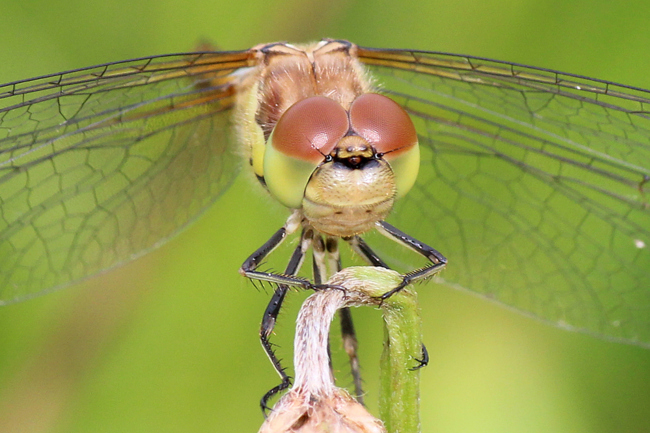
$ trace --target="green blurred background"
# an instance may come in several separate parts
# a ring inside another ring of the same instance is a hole
[[[262,421],[257,399],[278,381],[257,341],[257,330],[269,293],[256,289],[236,273],[242,261],[282,223],[287,213],[259,194],[245,198],[248,184],[240,179],[196,224],[157,251],[109,273],[50,295],[0,309],[0,432],[255,432]],[[289,2],[177,0],[86,0],[0,1],[0,81],[4,82],[98,63],[149,55],[192,50],[198,41],[205,38],[228,50],[276,40],[303,41],[328,37],[345,38],[366,46],[416,48],[476,55],[545,67],[650,88],[650,3],[644,0],[622,2],[541,0],[527,1],[293,1]],[[431,284],[419,287],[425,338],[432,360],[422,374],[422,431],[430,432],[650,432],[650,350],[609,343],[542,325],[472,296]],[[378,360],[383,332],[377,311],[360,311],[356,314],[369,407],[376,411]],[[276,331],[281,356],[290,361],[293,319],[304,295],[294,293]],[[341,355],[336,353],[340,385],[351,383]]]

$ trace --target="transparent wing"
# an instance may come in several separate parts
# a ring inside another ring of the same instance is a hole
[[[396,208],[392,217],[397,226],[441,251],[450,261],[442,276],[443,280],[559,326],[579,330],[606,338],[650,347],[650,117],[650,95],[647,91],[550,71],[474,58],[426,52],[360,49],[360,58],[378,78],[379,85],[413,115],[423,148],[420,179],[412,192]]]
[[[230,183],[237,171],[237,161],[233,152],[229,111],[233,103],[232,72],[250,64],[247,52],[168,55],[103,65],[0,86],[0,304],[28,298],[83,278],[131,259],[162,243],[199,215]]]

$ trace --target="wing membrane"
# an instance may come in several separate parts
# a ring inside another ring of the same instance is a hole
[[[422,173],[413,191],[398,204],[393,216],[399,226],[442,251],[451,260],[443,280],[549,322],[616,340],[650,347],[650,206],[647,194],[650,182],[650,96],[643,90],[552,71],[481,59],[437,53],[359,48],[359,55],[377,77],[380,86],[412,114],[422,143]],[[233,102],[233,71],[255,64],[248,52],[169,55],[110,64],[0,86],[0,303],[22,299],[85,277],[135,257],[163,242],[200,214],[226,188],[236,172],[229,112]]]
[[[377,77],[380,86],[412,114],[423,146],[421,173],[414,190],[396,208],[393,217],[396,224],[445,253],[450,262],[442,277],[445,282],[474,292],[551,323],[611,339],[650,347],[650,207],[648,193],[650,178],[650,94],[643,90],[556,72],[482,59],[437,53],[359,49],[359,56]]]
[[[5,85],[0,88],[0,304],[24,299],[78,280],[128,260],[162,243],[195,218],[217,198],[233,179],[238,167],[231,135],[230,112],[233,102],[233,71],[250,65],[248,52],[202,53],[154,57],[104,65]]]

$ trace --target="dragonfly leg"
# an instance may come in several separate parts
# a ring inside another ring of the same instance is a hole
[[[353,236],[353,237],[346,239],[354,251],[367,262],[372,266],[381,267],[389,269],[389,267],[365,242],[361,237],[357,236]]]
[[[355,391],[355,397],[359,403],[364,404],[362,381],[360,369],[360,364],[358,356],[358,342],[355,331],[351,312],[349,308],[342,308],[339,312],[341,326],[342,344],[349,358],[350,365]],[[327,237],[325,246],[327,251],[327,256],[329,260],[331,268],[339,272],[342,268],[338,246],[338,239],[334,237]]]
[[[302,224],[302,216],[297,210],[289,218],[283,227],[273,234],[271,238],[246,259],[239,271],[241,275],[254,280],[265,281],[280,285],[284,284],[290,286],[299,287],[310,290],[315,290],[333,288],[341,288],[323,284],[314,284],[309,279],[297,276],[287,272],[283,273],[265,272],[256,270],[266,257],[285,240],[287,236],[295,232]],[[309,228],[312,233],[309,242],[313,236],[313,229]]]
[[[287,388],[291,385],[291,379],[286,373],[275,353],[269,338],[273,330],[283,302],[289,287],[287,284],[280,284],[275,291],[264,313],[260,330],[260,338],[262,346],[276,371],[280,375],[281,383],[270,390],[262,397],[260,403],[263,413],[269,408],[267,404],[268,400],[276,394]],[[300,269],[304,260],[305,254],[311,244],[313,236],[313,229],[307,229],[302,232],[300,244],[295,249],[285,271],[285,275],[290,276],[294,276]]]
[[[398,286],[383,294],[380,299],[386,299],[413,282],[422,279],[432,276],[438,272],[446,266],[447,260],[442,254],[433,248],[408,235],[391,225],[383,221],[381,221],[376,224],[378,231],[389,238],[402,244],[420,254],[430,261],[430,264],[424,267],[416,269],[407,273],[402,276],[402,281]]]
[[[355,399],[361,404],[365,406],[360,367],[360,363],[358,357],[358,340],[357,340],[350,309],[346,307],[339,310],[339,314],[341,326],[341,331],[343,346],[349,358],[351,372],[355,389]]]
[[[422,368],[428,365],[430,359],[429,356],[428,351],[425,345],[423,344],[421,345],[422,355],[421,353],[422,358],[421,359],[415,358],[415,360],[418,364],[414,367],[413,367],[408,370],[414,371]]]
[[[270,410],[267,404],[268,400],[278,393],[287,388],[291,385],[291,379],[286,373],[285,368],[281,366],[281,361],[277,356],[269,339],[269,336],[273,329],[282,304],[285,296],[288,290],[288,286],[284,285],[280,285],[275,291],[265,311],[260,330],[260,340],[263,348],[274,368],[281,378],[281,383],[268,391],[261,399],[260,405],[265,416],[266,410]]]
[[[313,273],[314,283],[318,285],[322,284],[322,281],[327,280],[330,276],[327,268],[326,259],[326,255],[325,244],[321,235],[315,235],[313,239],[312,245],[313,261]]]
[[[273,234],[270,239],[257,250],[247,258],[240,268],[240,274],[251,279],[292,286],[298,286],[307,289],[317,289],[307,278],[301,278],[286,272],[284,274],[256,271],[257,268],[267,256],[285,240],[287,236],[295,232],[301,225],[301,218],[299,212],[294,212],[289,218],[283,227]]]

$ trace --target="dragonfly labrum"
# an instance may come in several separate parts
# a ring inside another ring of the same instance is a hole
[[[129,261],[168,240],[214,203],[237,175],[241,159],[269,193],[289,209],[288,222],[241,266],[244,275],[278,284],[261,326],[262,343],[287,385],[288,379],[275,359],[268,338],[289,285],[315,289],[341,266],[337,241],[342,238],[370,265],[391,267],[395,246],[384,244],[371,248],[360,235],[375,229],[427,258],[428,265],[406,269],[403,284],[434,275],[449,262],[436,281],[465,289],[552,324],[610,340],[650,347],[650,206],[647,192],[650,181],[650,91],[543,69],[473,57],[421,51],[362,48],[346,41],[325,40],[311,45],[264,44],[245,51],[181,53],[107,64],[0,85],[0,304],[19,301],[51,291]],[[260,272],[259,262],[289,235],[300,230],[299,241],[284,273]],[[313,254],[313,277],[298,276],[299,270],[310,247]],[[344,330],[352,327],[344,312]]]

